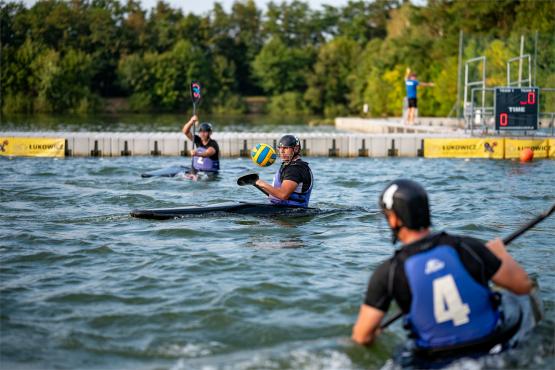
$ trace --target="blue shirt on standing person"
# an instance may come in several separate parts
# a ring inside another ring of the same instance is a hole
[[[420,84],[418,80],[409,78],[405,80],[406,85],[407,97],[412,99],[417,97],[417,86]]]

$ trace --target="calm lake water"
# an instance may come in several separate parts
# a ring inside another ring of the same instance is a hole
[[[523,165],[513,161],[393,159],[344,159],[308,158],[316,178],[311,205],[331,211],[311,216],[262,218],[247,216],[194,217],[165,221],[131,219],[128,214],[132,208],[169,207],[237,200],[261,201],[261,195],[255,188],[235,186],[235,175],[255,166],[246,159],[223,159],[223,173],[217,181],[193,182],[180,178],[140,179],[141,172],[180,163],[180,158],[129,157],[125,158],[1,159],[0,205],[0,368],[7,369],[365,369],[381,367],[405,336],[399,323],[393,325],[370,350],[354,344],[348,339],[371,272],[393,252],[389,231],[377,207],[377,198],[387,181],[403,176],[421,181],[430,192],[435,230],[443,229],[486,239],[507,235],[554,202],[555,161],[545,160]],[[514,242],[509,249],[528,271],[538,276],[547,317],[537,329],[534,338],[503,366],[510,368],[552,368],[555,301],[555,217],[550,218]],[[277,165],[261,171],[261,177],[269,181]]]

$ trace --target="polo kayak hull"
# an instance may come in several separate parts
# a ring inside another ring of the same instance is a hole
[[[163,220],[197,215],[220,214],[238,214],[264,216],[271,216],[286,215],[303,216],[317,213],[319,209],[313,208],[309,208],[275,205],[266,203],[231,202],[205,206],[192,206],[172,208],[144,209],[138,209],[134,210],[129,214],[133,217],[137,218]]]

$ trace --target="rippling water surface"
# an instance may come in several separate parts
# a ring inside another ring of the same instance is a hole
[[[343,159],[309,158],[316,177],[312,206],[332,211],[305,217],[260,218],[248,216],[195,217],[165,221],[131,219],[127,213],[134,208],[161,207],[215,203],[230,200],[260,200],[261,194],[252,187],[236,187],[235,175],[253,167],[249,160],[223,159],[223,172],[218,180],[193,182],[180,178],[140,179],[139,173],[179,163],[181,158],[131,158],[8,159],[1,158],[0,207],[0,366],[6,369],[195,369],[199,368],[250,369],[341,369],[381,367],[404,337],[402,327],[397,323],[370,349],[354,345],[348,339],[372,269],[391,254],[390,234],[376,206],[378,194],[389,180],[402,176],[420,180],[430,192],[435,227],[486,239],[506,235],[555,201],[555,162],[546,160],[524,165],[511,161],[392,159]],[[552,351],[555,307],[555,216],[514,242],[509,249],[530,273],[538,275],[547,318],[538,329],[532,348],[521,350],[517,367],[548,368],[554,364]],[[262,170],[261,176],[269,181],[275,167]]]

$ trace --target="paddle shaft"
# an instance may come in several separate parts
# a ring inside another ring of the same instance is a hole
[[[526,224],[521,227],[516,231],[503,239],[503,243],[507,246],[508,245],[517,238],[533,227],[540,222],[552,214],[555,210],[555,203],[550,209],[543,213],[539,215],[535,218]],[[403,312],[399,312],[385,321],[380,327],[382,330],[386,328],[403,316]]]
[[[403,311],[399,312],[385,321],[385,322],[380,325],[380,329],[382,330],[385,329],[393,323],[403,316]]]
[[[195,129],[195,122],[193,122],[192,127],[193,136],[192,145],[192,149],[194,152],[195,146],[195,134],[196,136]],[[191,169],[192,173],[195,174],[196,172],[194,165],[194,156],[192,156]],[[193,99],[193,116],[197,115],[196,114],[196,103]]]
[[[504,244],[507,245],[531,228],[552,214],[555,210],[555,204],[553,204],[550,209],[543,213],[539,215],[534,219],[529,222],[518,230],[503,239]]]
[[[192,126],[193,134],[193,140],[192,147],[194,150],[195,146],[195,142],[194,138],[196,133],[195,130],[195,124],[194,122]],[[197,115],[196,114],[196,104],[197,103],[193,102],[193,116]]]
[[[269,196],[270,194],[259,186],[255,184],[253,184],[253,186],[260,190],[262,192],[266,195]]]
[[[193,116],[196,116],[196,111],[197,103],[200,103],[202,97],[201,92],[201,87],[199,81],[192,81],[190,86],[191,92],[191,96],[193,107]],[[192,140],[192,150],[195,151],[195,138],[196,134],[195,125],[195,121],[192,126],[193,139]],[[192,154],[191,165],[191,172],[194,176],[197,172],[194,166],[195,159]]]

